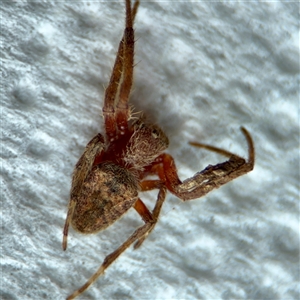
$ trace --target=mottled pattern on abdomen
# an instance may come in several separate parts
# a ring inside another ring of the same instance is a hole
[[[105,162],[94,167],[86,179],[79,194],[76,198],[76,204],[71,223],[74,229],[83,233],[93,233],[104,229],[121,217],[129,208],[133,206],[137,199],[138,195],[138,185],[136,179],[131,172],[119,166],[109,162]]]

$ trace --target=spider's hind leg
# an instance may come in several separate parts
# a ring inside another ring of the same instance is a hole
[[[102,264],[99,268],[90,278],[86,283],[66,299],[68,300],[73,299],[85,291],[99,276],[103,275],[105,271],[122,253],[136,241],[141,244],[154,227],[155,223],[151,222],[146,222],[145,224],[137,229],[119,248],[107,256],[104,260]],[[161,187],[157,201],[152,214],[157,219],[166,195],[166,191],[165,187]]]
[[[154,228],[158,220],[162,205],[165,199],[166,195],[166,188],[162,183],[162,181],[158,180],[146,180],[140,183],[141,189],[142,191],[146,191],[155,189],[159,189],[159,191],[155,207],[151,213],[146,206],[139,198],[134,207],[136,211],[140,214],[140,215],[146,224],[147,223],[151,224],[151,225],[147,233],[143,236],[138,239],[134,246],[134,250],[140,247],[144,241]]]

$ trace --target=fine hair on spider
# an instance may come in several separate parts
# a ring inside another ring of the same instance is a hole
[[[127,248],[134,244],[134,249],[138,249],[154,228],[158,220],[160,212],[168,191],[184,201],[196,199],[225,184],[236,178],[249,172],[254,168],[255,154],[253,141],[248,131],[241,126],[241,130],[246,139],[248,146],[248,160],[223,149],[205,144],[193,142],[189,145],[215,152],[228,158],[225,162],[214,165],[210,165],[190,178],[182,181],[178,177],[175,162],[171,155],[164,153],[169,144],[169,139],[159,126],[148,121],[142,113],[132,118],[132,107],[128,104],[133,81],[134,57],[134,35],[133,24],[139,5],[137,0],[131,8],[130,0],[125,0],[126,10],[125,26],[124,33],[119,45],[109,84],[105,91],[103,113],[105,131],[103,135],[99,133],[89,142],[74,168],[67,215],[63,232],[63,250],[67,250],[67,239],[70,224],[76,231],[87,234],[92,234],[105,229],[125,214],[130,208],[134,208],[145,223],[135,230],[132,234],[118,249],[107,255],[102,264],[86,283],[71,294],[67,299],[73,299],[84,292]],[[158,195],[153,210],[149,210],[139,196],[140,192],[146,191],[158,189]],[[157,179],[146,179],[154,175]]]

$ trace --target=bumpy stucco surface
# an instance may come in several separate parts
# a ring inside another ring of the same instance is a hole
[[[131,102],[164,128],[171,141],[168,152],[175,157],[181,179],[189,177],[209,164],[220,162],[223,158],[203,150],[192,148],[186,143],[191,140],[210,143],[247,156],[246,144],[239,128],[242,124],[251,132],[255,141],[257,156],[255,170],[199,200],[184,204],[169,193],[158,225],[140,250],[129,249],[80,299],[299,299],[299,4],[279,1],[266,3],[252,2],[142,2],[136,20],[136,54],[135,85]],[[70,230],[68,250],[64,253],[61,247],[62,231],[67,207],[72,169],[87,142],[99,131],[103,130],[101,112],[104,88],[108,81],[116,50],[124,25],[124,4],[120,2],[37,1],[33,2],[6,1],[1,3],[1,140],[1,231],[2,299],[62,299],[85,281],[98,267],[106,255],[119,246],[142,221],[133,210],[109,229],[96,235],[83,236]],[[141,196],[149,206],[153,205],[156,193]]]

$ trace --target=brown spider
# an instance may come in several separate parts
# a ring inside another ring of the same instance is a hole
[[[63,233],[63,249],[66,250],[69,224],[76,230],[82,233],[95,233],[106,228],[118,219],[132,207],[139,213],[145,224],[137,229],[119,248],[107,256],[102,264],[96,272],[86,283],[66,299],[72,299],[84,292],[131,244],[135,243],[134,248],[140,247],[157,222],[162,205],[165,199],[167,190],[184,201],[200,198],[212,190],[252,170],[254,166],[255,155],[253,142],[251,136],[245,128],[241,128],[248,144],[248,161],[234,154],[220,148],[198,143],[189,143],[194,146],[204,148],[216,152],[230,159],[214,166],[210,165],[190,178],[182,182],[178,177],[174,160],[171,156],[163,152],[168,146],[168,139],[164,132],[156,125],[148,123],[142,115],[136,121],[131,121],[131,114],[128,103],[133,80],[134,52],[134,37],[133,22],[140,2],[136,0],[132,9],[130,0],[126,0],[126,24],[123,37],[119,45],[118,51],[109,84],[105,94],[103,113],[105,128],[105,135],[97,134],[87,145],[74,170],[71,189],[69,206]],[[146,190],[159,189],[158,196],[154,209],[151,213],[137,194]],[[158,180],[147,180],[147,175],[156,175]]]

